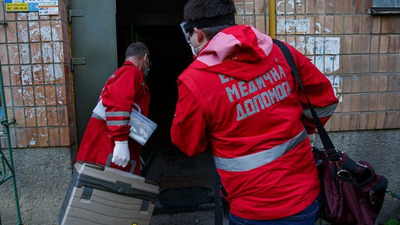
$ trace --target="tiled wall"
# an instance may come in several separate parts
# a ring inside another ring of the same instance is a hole
[[[400,128],[400,15],[378,16],[372,16],[367,13],[372,5],[372,0],[276,0],[276,38],[286,41],[294,46],[301,52],[308,56],[320,70],[324,72],[331,81],[341,102],[334,115],[326,125],[327,130],[334,131],[383,129]],[[268,34],[268,0],[235,0],[237,11],[237,23],[251,25]]]
[[[399,15],[383,16],[372,16],[367,13],[372,4],[372,0],[276,0],[276,38],[287,41],[311,59],[330,79],[340,101],[338,108],[326,127],[330,131],[385,129],[400,129],[400,19]],[[12,147],[28,147],[71,146],[75,141],[72,96],[72,80],[69,68],[70,54],[68,17],[66,9],[66,0],[60,0],[59,16],[39,16],[37,12],[23,13],[4,13],[4,1],[0,0],[0,21],[7,21],[7,25],[0,25],[0,57],[5,89],[5,95],[9,118],[15,118],[17,123],[11,126]],[[268,0],[235,0],[237,10],[236,23],[253,25],[262,32],[268,33]]]
[[[10,133],[13,147],[37,147],[60,146],[69,146],[75,142],[74,134],[71,73],[69,69],[70,53],[68,23],[68,17],[64,0],[59,0],[59,15],[51,16],[39,16],[38,12],[4,12],[4,1],[0,1],[0,21],[6,21],[7,25],[0,25],[0,55],[6,103],[9,121],[14,117],[17,123],[11,126]],[[2,138],[2,148],[6,142]]]

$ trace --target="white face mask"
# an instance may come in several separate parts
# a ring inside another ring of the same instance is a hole
[[[143,73],[145,78],[146,78],[150,70],[150,67],[147,67]]]
[[[196,51],[195,50],[195,49],[192,44],[189,43],[189,45],[191,49],[193,57],[196,57],[197,55]]]
[[[207,43],[205,43],[201,44],[201,45],[197,47],[193,47],[190,43],[190,45],[192,49],[193,55],[196,56],[197,56],[200,51],[205,45]]]
[[[146,62],[146,69],[143,70],[144,77],[146,78],[150,70],[151,63],[149,59],[147,57],[145,64]]]
[[[184,26],[186,23],[187,22],[182,22],[180,25],[183,33],[185,37],[186,42],[188,43],[191,49],[193,56],[194,57],[196,57],[198,53],[199,53],[201,49],[204,45],[204,44],[201,46],[195,47],[192,45],[190,40],[191,36],[185,29]]]

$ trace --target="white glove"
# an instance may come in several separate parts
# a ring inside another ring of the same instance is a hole
[[[313,146],[315,139],[315,133],[311,134],[309,134],[308,137],[309,137],[311,146]]]
[[[119,166],[125,167],[127,166],[130,159],[130,154],[128,145],[128,141],[115,141],[115,146],[113,152],[113,156],[111,161],[115,164]]]

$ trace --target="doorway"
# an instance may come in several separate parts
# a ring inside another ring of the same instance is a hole
[[[135,0],[116,0],[116,19],[118,66],[123,65],[125,50],[129,44],[135,41],[142,41],[150,48],[151,68],[147,80],[151,95],[150,111],[149,116],[158,126],[143,150],[142,156],[146,164],[142,172],[145,177],[160,184],[160,195],[154,213],[166,213],[188,211],[208,210],[214,208],[214,194],[216,175],[215,169],[210,152],[189,158],[173,145],[170,138],[170,130],[178,94],[176,84],[176,80],[181,72],[193,61],[190,49],[185,40],[179,25],[183,18],[183,8],[187,0],[160,1],[154,0],[143,1]]]

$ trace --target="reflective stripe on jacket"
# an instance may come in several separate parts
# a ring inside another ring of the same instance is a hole
[[[301,211],[314,201],[319,192],[319,180],[307,133],[315,133],[315,125],[309,117],[306,99],[299,89],[284,56],[277,46],[273,45],[270,37],[259,32],[251,26],[237,25],[223,30],[204,46],[196,59],[187,69],[182,72],[177,81],[178,89],[178,100],[171,130],[172,142],[185,153],[190,156],[202,153],[209,145],[223,185],[227,192],[231,211],[234,215],[244,218],[256,220],[275,219],[292,215]],[[334,112],[338,101],[329,80],[303,55],[289,45],[309,98],[320,116],[324,124]]]
[[[142,113],[147,116],[150,100],[150,94],[147,85],[144,83],[143,74],[133,63],[126,61],[123,66],[118,69],[107,81],[103,88],[99,102],[101,106],[99,111],[93,113],[86,128],[82,141],[80,145],[76,161],[80,160],[105,165],[109,154],[113,152],[114,142],[128,140],[131,158],[137,162],[136,165],[135,173],[139,175],[140,169],[140,155],[142,146],[129,137],[130,127],[128,124],[133,103],[138,104],[142,110]],[[130,171],[130,165],[124,168],[111,164],[111,166],[126,171]]]

